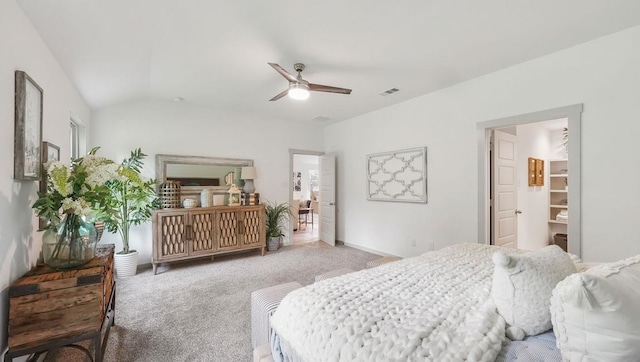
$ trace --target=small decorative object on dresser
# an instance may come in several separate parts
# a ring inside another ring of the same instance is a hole
[[[186,208],[191,208],[198,207],[198,200],[188,198],[183,200],[183,207]]]
[[[262,249],[263,256],[265,249],[265,210],[263,204],[253,206],[217,206],[205,208],[156,210],[153,215],[153,244],[152,263],[155,275],[159,264],[203,257],[214,257],[215,255],[246,250]]]
[[[260,204],[259,200],[260,194],[258,193],[244,193],[244,191],[241,195],[241,205],[246,206],[252,205],[256,205]]]
[[[210,190],[206,189],[201,190],[200,199],[200,205],[203,207],[208,207],[213,206],[213,194]]]
[[[181,187],[180,182],[177,181],[167,180],[160,185],[159,190],[159,194],[161,201],[161,206],[163,209],[172,208],[180,208],[180,191]]]
[[[228,203],[229,206],[239,206],[240,204],[241,192],[235,184],[232,184],[228,191],[229,196]]]
[[[246,167],[242,167],[241,170],[241,177],[245,182],[243,189],[244,193],[251,193],[255,192],[255,187],[253,181],[253,180],[257,178],[256,172],[256,168],[252,166],[248,166]]]

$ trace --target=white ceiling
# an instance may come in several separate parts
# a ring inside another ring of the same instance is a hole
[[[256,114],[262,117],[295,121],[309,121],[319,116],[329,118],[331,123],[363,114],[488,73],[640,24],[640,0],[418,0],[396,1],[362,0],[289,1],[133,0],[17,0],[42,37],[92,109],[145,98],[170,100],[180,96],[187,102],[234,112]],[[286,88],[288,83],[266,63],[276,62],[293,74],[293,63],[300,62],[308,65],[302,76],[310,82],[354,89],[352,95],[344,95],[314,92],[307,101],[294,101],[287,97],[274,102],[267,101]],[[393,87],[400,88],[399,92],[384,97],[379,94]]]

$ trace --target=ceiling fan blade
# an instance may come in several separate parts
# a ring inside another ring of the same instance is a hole
[[[290,82],[295,82],[297,81],[296,77],[295,77],[287,72],[286,70],[277,64],[275,63],[267,63],[271,66],[279,73]]]
[[[336,87],[323,85],[315,84],[309,84],[309,89],[312,91],[326,92],[344,94],[351,94],[352,90],[350,89]]]
[[[289,89],[286,89],[277,95],[273,97],[270,101],[275,101],[283,97],[288,94]]]

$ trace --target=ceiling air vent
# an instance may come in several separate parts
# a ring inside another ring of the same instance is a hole
[[[399,89],[397,88],[391,88],[379,94],[382,96],[386,96],[394,93],[399,91]]]

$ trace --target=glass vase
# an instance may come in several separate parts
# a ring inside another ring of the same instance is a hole
[[[43,257],[46,264],[55,269],[71,269],[83,265],[89,261],[94,257],[97,240],[97,232],[95,227],[92,223],[85,221],[83,217],[75,214],[65,214],[65,217],[56,229],[47,230],[43,236]]]

